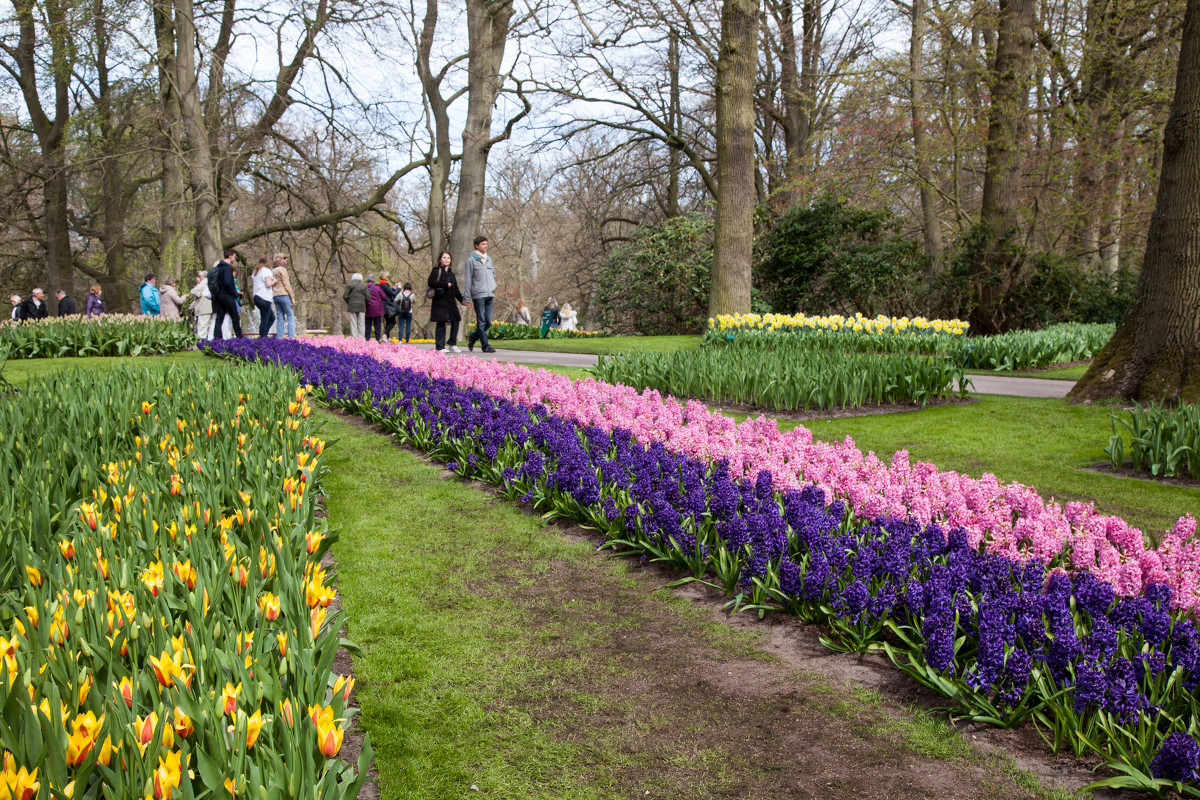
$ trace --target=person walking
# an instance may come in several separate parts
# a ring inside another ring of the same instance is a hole
[[[363,283],[363,275],[357,272],[352,275],[350,280],[343,292],[343,298],[346,303],[349,317],[351,338],[365,338],[365,317],[370,294],[369,288]]]
[[[274,301],[274,275],[268,258],[265,254],[260,257],[252,274],[253,303],[258,312],[259,318],[259,338],[267,338],[275,320]]]
[[[238,289],[234,276],[234,267],[238,259],[236,252],[227,248],[224,252],[224,259],[215,266],[217,292],[212,298],[215,319],[214,320],[213,339],[223,339],[223,326],[227,318],[230,320],[233,335],[239,338],[243,337],[240,321],[240,311],[238,305]]]
[[[461,353],[456,343],[459,324],[461,317],[456,302],[465,306],[466,302],[452,269],[452,258],[449,252],[443,250],[439,256],[438,265],[431,272],[427,282],[428,290],[426,295],[432,298],[430,320],[436,323],[435,334],[435,351],[444,352],[448,346],[452,353]],[[447,325],[449,325],[449,334],[447,338]]]
[[[15,318],[22,321],[34,321],[48,318],[49,314],[47,305],[44,300],[44,291],[40,288],[34,288],[30,296],[21,301],[18,307],[20,315]]]
[[[189,293],[193,299],[191,307],[192,311],[195,316],[195,332],[198,338],[203,339],[212,338],[212,331],[213,307],[212,296],[209,290],[206,272],[200,272],[196,284]]]
[[[273,299],[276,315],[276,338],[282,338],[286,336],[295,339],[295,323],[294,306],[295,300],[290,281],[288,266],[289,258],[285,253],[279,252],[274,254],[273,263],[274,282],[273,291]]]
[[[578,313],[573,309],[569,303],[564,303],[560,312],[561,322],[561,330],[568,331],[573,331],[577,330],[577,323]]]
[[[64,290],[60,289],[55,291],[58,302],[58,316],[72,316],[78,313],[76,305],[73,299],[69,297]]]
[[[94,316],[99,317],[106,313],[106,307],[102,297],[102,288],[97,284],[92,284],[89,290],[89,293],[85,301],[85,317],[90,318]]]
[[[156,284],[156,276],[152,273],[147,273],[143,283],[139,288],[139,292],[141,313],[148,316],[159,316],[161,305],[161,296]]]
[[[21,308],[22,298],[17,294],[10,295],[10,301],[12,305],[12,310],[10,316],[11,321],[21,321]]]
[[[394,303],[397,312],[396,316],[398,324],[397,335],[404,343],[409,343],[411,335],[413,316],[413,311],[416,301],[416,297],[412,290],[412,283],[406,282],[400,292],[396,295]]]
[[[372,339],[372,330],[376,340],[381,341],[382,322],[386,312],[387,293],[376,281],[374,275],[369,275],[366,280],[369,294],[365,314],[365,320],[366,324],[364,338],[368,340]]]
[[[174,277],[168,276],[164,281],[164,285],[160,291],[161,303],[161,316],[165,319],[176,321],[180,321],[182,317],[180,312],[184,303],[184,298],[180,296],[176,288],[176,281]]]
[[[385,295],[384,304],[385,309],[383,338],[391,339],[391,331],[397,322],[397,311],[395,305],[395,298],[398,292],[390,283],[390,273],[386,271],[380,271],[378,281],[378,285],[383,291]]]
[[[496,286],[494,262],[487,254],[489,246],[487,237],[479,236],[474,239],[475,250],[468,256],[464,270],[464,296],[472,302],[476,319],[476,328],[468,337],[468,350],[473,351],[476,340],[480,342],[483,352],[491,353],[496,351],[490,346],[487,336],[492,320],[493,304]]]

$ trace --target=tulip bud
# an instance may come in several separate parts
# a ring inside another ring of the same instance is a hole
[[[83,611],[82,607],[78,607],[76,611],[74,618],[74,623],[77,628],[83,625]]]

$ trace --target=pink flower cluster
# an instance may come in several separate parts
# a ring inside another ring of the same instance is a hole
[[[767,469],[777,490],[815,483],[831,498],[843,498],[860,517],[901,516],[967,530],[973,544],[1018,560],[1037,558],[1066,569],[1089,570],[1111,583],[1121,595],[1136,596],[1150,581],[1170,584],[1175,607],[1193,610],[1200,606],[1200,541],[1193,540],[1197,521],[1190,515],[1181,518],[1156,549],[1148,547],[1142,532],[1119,517],[1099,514],[1091,503],[1045,501],[1033,488],[1017,483],[1004,484],[988,473],[977,479],[927,463],[910,464],[907,451],[897,451],[889,463],[858,449],[850,437],[839,443],[819,442],[803,425],[782,433],[775,419],[763,416],[738,423],[696,401],[681,402],[652,390],[641,391],[588,378],[576,382],[561,374],[516,364],[446,356],[417,348],[336,337],[300,340],[370,357],[401,367],[413,369],[528,406],[541,403],[555,413],[583,425],[628,429],[641,442],[659,441],[673,451],[708,460],[726,460],[732,475],[752,477]]]

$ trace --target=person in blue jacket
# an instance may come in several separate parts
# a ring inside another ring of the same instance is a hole
[[[156,285],[156,277],[153,273],[149,273],[145,277],[144,283],[139,287],[139,291],[141,307],[141,314],[150,316],[158,316],[160,312],[161,302],[160,293]]]

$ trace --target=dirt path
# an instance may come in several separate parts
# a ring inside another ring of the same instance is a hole
[[[365,727],[376,742],[382,797],[533,796],[491,785],[497,775],[547,788],[536,796],[568,796],[554,785],[569,785],[571,797],[773,798],[999,798],[1071,796],[1046,790],[1007,759],[984,754],[959,733],[917,714],[885,683],[883,694],[848,683],[838,671],[815,670],[788,655],[786,625],[754,625],[749,619],[723,623],[711,599],[692,589],[690,598],[662,590],[663,573],[596,554],[584,530],[551,528],[483,487],[469,485],[354,421],[334,418],[325,433],[340,443],[330,451],[329,520],[345,531],[336,549],[351,636],[365,648],[366,658],[356,664]],[[467,678],[451,670],[414,680],[405,659],[423,658],[426,650],[458,648],[462,642],[437,641],[426,630],[446,620],[472,631],[472,658],[484,666],[483,677]],[[428,768],[429,752],[468,747],[442,708],[443,694],[455,696],[453,713],[470,719],[470,742],[496,741],[496,752],[474,753]],[[396,717],[426,714],[447,730],[401,748],[378,747],[380,740],[399,736]],[[369,530],[376,493],[401,505],[383,518],[408,520]],[[547,759],[504,744],[532,728]],[[412,575],[426,568],[435,579]]]

